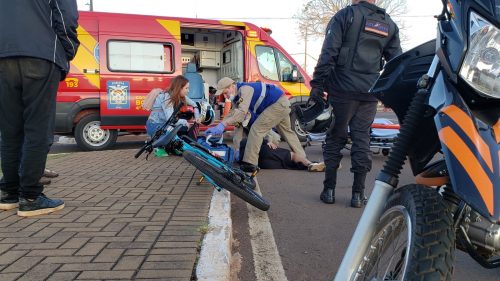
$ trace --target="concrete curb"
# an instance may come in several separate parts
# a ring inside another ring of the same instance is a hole
[[[213,280],[224,281],[230,279],[231,250],[232,236],[232,229],[231,208],[230,193],[225,190],[220,191],[214,190],[208,215],[209,229],[203,240],[196,271],[197,280],[202,281],[215,281]]]

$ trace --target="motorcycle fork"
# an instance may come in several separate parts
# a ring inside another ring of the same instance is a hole
[[[364,249],[367,249],[371,241],[371,239],[376,229],[378,221],[382,214],[387,200],[394,188],[390,185],[382,181],[376,180],[374,187],[367,204],[358,224],[335,278],[334,281],[342,281],[351,280],[360,261],[365,253]]]
[[[435,56],[427,75],[422,76],[419,82],[419,89],[413,99],[408,110],[393,150],[386,161],[384,167],[377,177],[373,190],[367,205],[361,217],[349,246],[335,277],[334,281],[343,281],[352,280],[370,243],[391,192],[398,186],[398,176],[403,168],[407,153],[412,145],[412,141],[417,127],[426,110],[426,101],[430,94],[428,89],[429,81],[437,72],[438,68],[439,58]]]

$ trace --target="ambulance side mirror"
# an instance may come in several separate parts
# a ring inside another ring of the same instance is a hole
[[[297,66],[293,65],[292,68],[292,70],[290,78],[290,82],[303,82],[303,79],[299,71],[298,70]]]

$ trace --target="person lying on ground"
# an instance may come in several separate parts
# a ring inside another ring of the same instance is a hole
[[[277,133],[273,132],[264,139],[259,152],[258,166],[263,169],[280,169],[303,170],[307,170],[311,172],[324,172],[325,166],[323,162],[316,163],[309,160],[305,157],[301,155],[284,148],[278,147],[279,141],[279,136]],[[245,139],[240,142],[240,148],[238,154],[238,159],[243,159],[247,140]]]

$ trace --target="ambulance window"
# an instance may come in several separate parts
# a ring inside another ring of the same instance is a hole
[[[160,43],[140,42],[114,41],[110,41],[108,44],[108,57],[109,69],[113,71],[140,72],[173,72],[172,53],[172,45]]]
[[[291,74],[292,76],[292,64],[285,55],[280,52],[281,51],[276,50],[276,51],[278,58],[279,67],[280,81],[291,81],[292,79]]]
[[[279,78],[277,68],[276,60],[273,48],[265,46],[256,46],[256,53],[259,70],[260,72],[266,79],[279,81]]]

